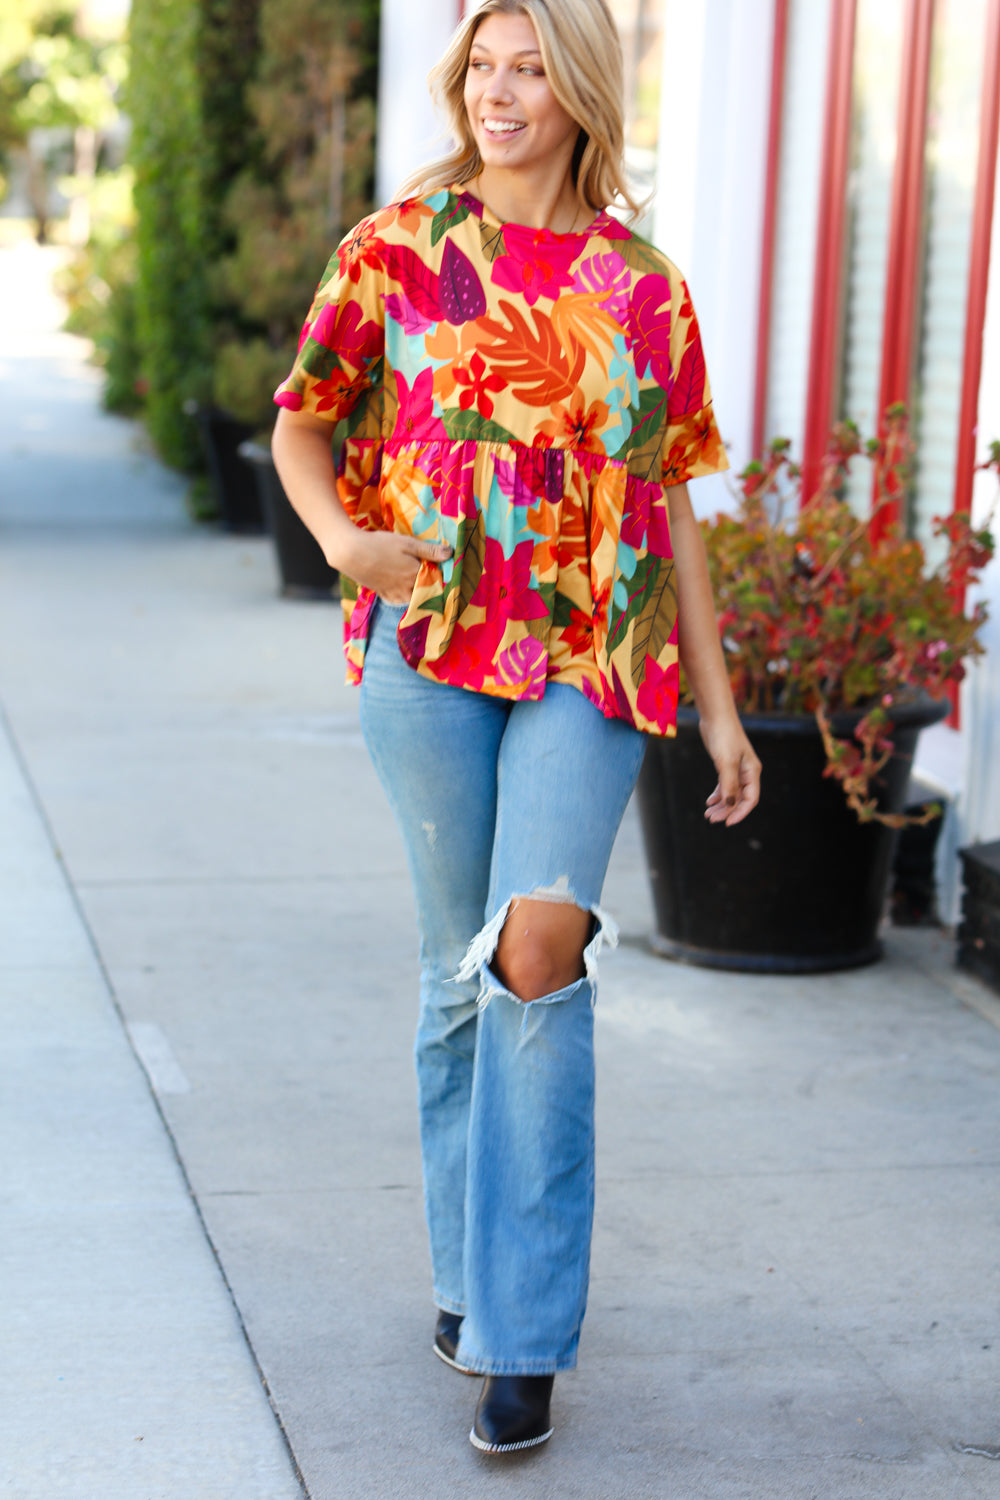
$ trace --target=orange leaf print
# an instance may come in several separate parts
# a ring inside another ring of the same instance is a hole
[[[554,302],[551,313],[552,325],[560,343],[567,348],[582,346],[597,359],[602,370],[607,373],[615,336],[622,331],[621,326],[602,305],[609,297],[609,292],[568,294],[564,292]]]
[[[490,360],[493,369],[502,374],[516,397],[529,406],[548,406],[566,399],[577,389],[586,361],[586,349],[576,345],[572,365],[568,352],[562,346],[550,319],[531,310],[531,324],[510,301],[502,299],[498,305],[510,326],[489,318],[479,319],[479,327],[491,338]]]

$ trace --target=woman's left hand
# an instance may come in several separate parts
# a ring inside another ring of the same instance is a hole
[[[742,821],[756,807],[760,793],[761,762],[754,751],[738,718],[734,713],[717,722],[701,717],[700,730],[703,742],[716,768],[719,778],[718,784],[707,800],[705,817],[712,823],[722,823],[731,827]]]

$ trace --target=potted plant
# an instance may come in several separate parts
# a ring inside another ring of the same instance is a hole
[[[990,530],[975,532],[966,513],[934,522],[944,560],[929,570],[922,546],[885,518],[905,487],[913,452],[904,408],[887,412],[884,436],[866,446],[874,470],[875,502],[872,519],[859,520],[841,496],[849,465],[863,447],[852,423],[835,427],[817,491],[800,505],[800,475],[783,440],[775,440],[764,463],[753,463],[741,474],[738,509],[703,524],[724,652],[740,717],[764,766],[762,801],[749,820],[721,834],[702,817],[716,775],[699,742],[697,716],[683,682],[677,739],[651,741],[639,783],[639,804],[657,920],[654,948],[670,957],[717,967],[783,972],[805,972],[857,966],[880,956],[877,936],[918,733],[948,713],[948,693],[964,674],[963,661],[982,652],[977,636],[986,608],[965,614],[965,590],[993,554]],[[1000,472],[1000,443],[985,466]]]

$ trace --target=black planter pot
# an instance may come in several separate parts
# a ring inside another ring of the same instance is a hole
[[[878,822],[861,824],[849,808],[840,784],[823,776],[825,757],[819,732],[811,715],[744,715],[742,722],[764,766],[760,806],[734,829],[707,823],[704,804],[718,778],[700,740],[697,711],[681,707],[676,740],[650,739],[638,786],[639,806],[658,930],[651,942],[658,953],[685,962],[711,967],[762,972],[815,972],[862,966],[881,957],[878,935],[898,833]],[[897,812],[904,806],[913,755],[920,730],[946,716],[947,706],[928,699],[895,708],[894,753],[877,788],[880,811]],[[837,715],[834,729],[847,737],[862,715]]]
[[[239,445],[239,456],[249,467],[258,488],[260,503],[274,543],[281,583],[281,592],[285,597],[332,600],[339,574],[328,565],[318,544],[289,502],[279,478],[269,449],[249,440]]]
[[[241,534],[261,534],[266,528],[257,485],[253,476],[239,456],[239,446],[250,437],[253,429],[224,411],[192,402],[185,408],[197,423],[213,493],[223,524],[227,530]]]

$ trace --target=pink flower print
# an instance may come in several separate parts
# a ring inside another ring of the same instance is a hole
[[[475,351],[472,355],[468,369],[458,368],[454,369],[454,378],[457,384],[464,387],[458,400],[461,410],[470,410],[474,405],[484,419],[490,419],[494,410],[494,404],[489,394],[504,389],[505,383],[503,377],[498,374],[487,375],[487,366],[479,352]]]
[[[547,673],[548,653],[546,647],[532,636],[527,636],[516,642],[503,651],[496,662],[496,675],[501,682],[511,685],[524,685],[528,690],[526,696],[534,698],[543,696]]]
[[[373,320],[363,321],[363,310],[356,301],[348,300],[342,303],[328,302],[322,307],[310,329],[309,336],[315,341],[335,353],[338,358],[357,370],[382,352],[382,330]]]
[[[444,425],[433,413],[433,370],[429,367],[421,371],[411,387],[398,369],[395,374],[399,404],[395,427],[394,436],[418,439],[444,439],[447,435]]]
[[[617,251],[610,250],[602,254],[593,255],[579,266],[573,280],[574,290],[592,297],[599,297],[601,307],[623,328],[627,317],[631,280],[627,264]]]
[[[546,230],[533,230],[520,226],[507,225],[504,230],[505,254],[498,256],[493,265],[492,280],[498,286],[524,296],[531,307],[543,296],[555,299],[562,288],[572,287],[574,283],[570,269],[579,253],[579,242],[575,236],[555,236]]]
[[[675,722],[679,695],[679,666],[676,661],[664,668],[660,667],[653,657],[647,654],[645,678],[638,691],[636,705],[640,714],[648,722],[663,728]]]
[[[535,541],[529,539],[516,545],[509,557],[504,555],[501,543],[497,539],[486,537],[482,573],[471,603],[485,610],[487,619],[522,620],[545,617],[548,611],[542,597],[531,588],[531,565]]]
[[[474,485],[476,442],[469,441],[464,443],[449,443],[441,449],[439,503],[442,517],[473,522],[479,514]]]

